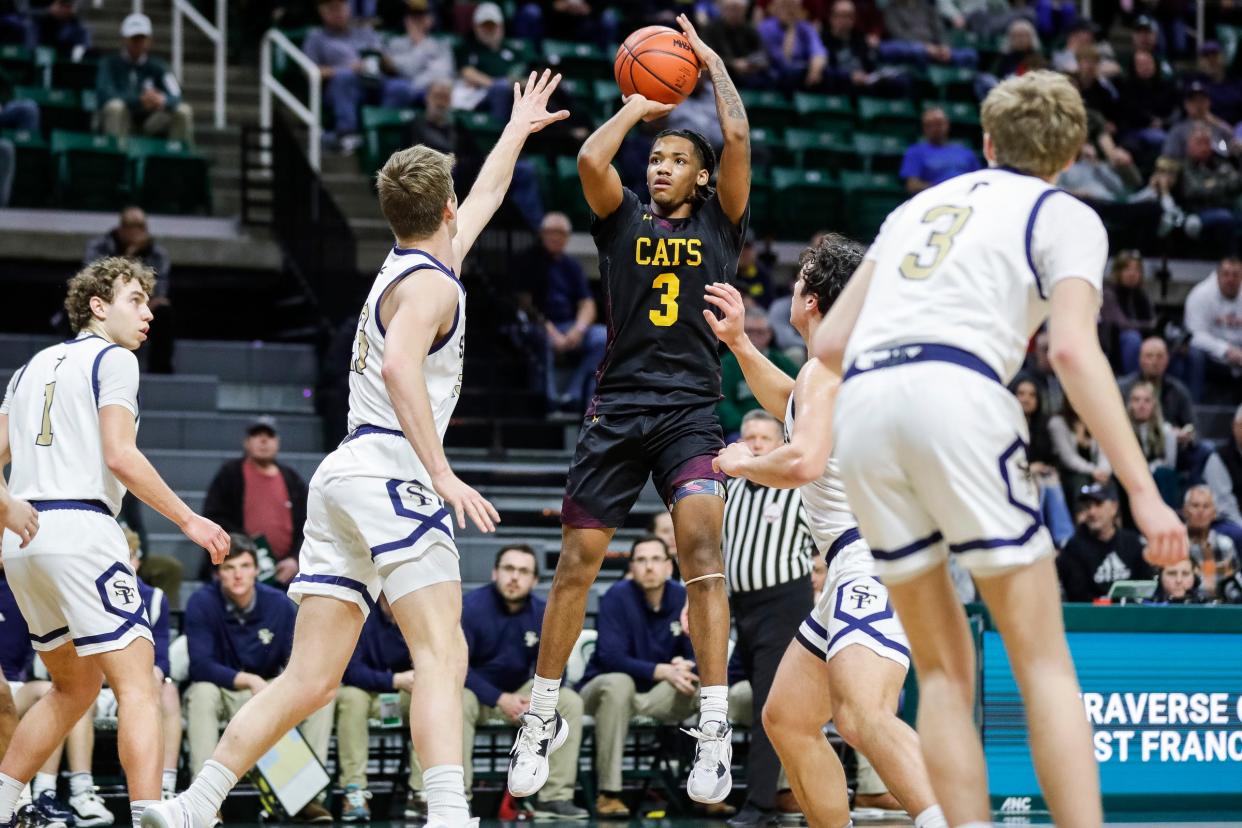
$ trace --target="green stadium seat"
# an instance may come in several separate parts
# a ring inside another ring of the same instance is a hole
[[[793,156],[788,147],[783,131],[762,127],[752,126],[750,130],[750,142],[752,158],[752,170],[767,166],[788,166],[794,163]]]
[[[613,77],[613,56],[594,44],[551,39],[545,39],[543,45],[543,56],[551,67],[565,76],[586,79],[608,79]]]
[[[12,44],[0,46],[0,67],[8,76],[14,84],[27,84],[40,82],[32,51],[24,47]]]
[[[610,78],[606,80],[600,79],[593,81],[592,107],[594,115],[605,120],[615,114],[622,104],[621,93],[619,88],[614,79]]]
[[[854,238],[865,243],[873,239],[887,215],[908,196],[899,178],[895,174],[845,171],[841,175],[841,186],[844,193],[847,232]]]
[[[975,103],[969,102],[946,102],[938,104],[945,112],[950,122],[950,136],[979,149],[982,145],[982,130],[979,106]]]
[[[131,163],[132,192],[136,199],[148,212],[172,214],[211,213],[211,197],[208,159],[182,142],[142,136],[131,136],[124,145]]]
[[[920,132],[920,114],[911,100],[861,97],[858,102],[859,128],[863,131],[897,136],[911,140],[916,139]]]
[[[57,130],[76,131],[89,131],[92,127],[92,113],[83,105],[82,94],[74,90],[66,89],[48,89],[41,86],[21,85],[14,88],[14,98],[34,101],[40,107],[40,119],[44,133],[49,134]]]
[[[556,157],[553,175],[553,191],[555,195],[555,202],[561,210],[568,215],[573,226],[581,231],[589,225],[590,211],[585,199],[575,157],[562,155]]]
[[[530,69],[534,69],[536,64],[540,62],[539,52],[531,42],[527,40],[514,38],[509,38],[504,41],[503,45],[516,53],[518,61],[528,65]]]
[[[784,238],[806,238],[822,227],[839,224],[841,193],[839,185],[827,172],[819,170],[776,167],[772,169],[771,200],[771,220]]]
[[[552,172],[547,160],[543,155],[530,155],[521,157],[520,163],[527,163],[534,172],[541,199],[544,205],[552,204],[553,193],[552,188]]]
[[[56,172],[56,192],[58,205],[72,209],[116,210],[127,200],[129,191],[129,160],[114,136],[56,130],[51,135],[51,150]]]
[[[361,111],[361,125],[364,137],[364,151],[359,155],[363,173],[369,175],[378,169],[392,153],[406,146],[409,124],[417,117],[417,112],[412,109],[373,107],[363,107]]]
[[[978,100],[975,91],[976,70],[970,68],[933,65],[928,67],[923,87],[924,97],[937,99],[943,101],[954,101],[973,102]]]
[[[758,126],[780,129],[796,125],[797,115],[793,105],[782,93],[769,90],[741,90],[741,96],[751,123]]]
[[[52,158],[48,142],[38,133],[24,130],[16,131],[3,131],[0,136],[12,142],[15,146],[16,156],[10,203],[14,207],[45,207],[51,205],[53,190]]]
[[[458,110],[453,113],[458,126],[468,135],[482,153],[486,153],[498,140],[504,125],[495,119],[490,113],[481,111],[464,111]]]
[[[826,169],[856,168],[861,166],[860,159],[852,141],[834,132],[826,132],[813,129],[799,129],[791,128],[785,131],[785,144],[794,157],[795,165],[803,168]]]
[[[797,92],[793,98],[794,109],[798,116],[798,122],[800,127],[834,131],[846,135],[852,131],[855,120],[855,113],[853,103],[849,97],[838,95],[825,95]]]
[[[862,133],[855,133],[854,138],[854,149],[862,157],[864,169],[869,172],[898,172],[909,142],[899,137],[893,135]]]
[[[752,166],[750,196],[750,216],[749,223],[751,227],[766,228],[772,225],[771,207],[772,203],[771,178],[768,171],[769,166]],[[754,146],[752,131],[752,147]]]

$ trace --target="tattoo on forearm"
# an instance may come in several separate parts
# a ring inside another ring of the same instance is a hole
[[[719,115],[746,123],[747,117],[739,94],[728,74],[723,59],[717,57],[710,68],[710,75],[716,90]]]

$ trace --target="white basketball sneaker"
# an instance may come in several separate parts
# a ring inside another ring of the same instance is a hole
[[[184,803],[184,794],[168,800],[157,802],[147,806],[141,817],[141,828],[211,828],[211,826],[198,824],[189,808]]]
[[[511,753],[511,759],[508,772],[508,790],[515,797],[528,797],[538,792],[546,782],[549,774],[549,756],[567,740],[569,726],[557,711],[550,720],[545,720],[530,711],[519,717],[522,725],[517,734]]]
[[[687,793],[692,800],[704,804],[719,803],[727,797],[732,788],[731,763],[732,758],[731,727],[725,722],[709,722],[700,729],[682,730],[697,739],[695,754],[687,782]]]

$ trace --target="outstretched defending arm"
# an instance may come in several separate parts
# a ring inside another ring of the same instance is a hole
[[[577,165],[586,200],[595,217],[604,218],[610,215],[622,204],[623,188],[619,175],[612,166],[612,161],[630,129],[641,121],[649,121],[663,116],[673,109],[672,105],[659,103],[637,94],[626,97],[624,106],[589,137],[578,152]]]
[[[454,242],[458,263],[462,262],[484,228],[499,208],[510,185],[515,165],[527,138],[550,124],[568,117],[570,112],[563,110],[552,113],[547,111],[548,99],[561,80],[561,75],[551,76],[551,70],[545,70],[541,76],[531,72],[524,89],[519,83],[514,83],[514,102],[511,117],[500,137],[485,161],[469,193],[458,210],[457,231]]]
[[[676,19],[713,83],[717,111],[724,139],[724,144],[717,180],[717,194],[723,211],[735,225],[741,221],[749,198],[751,172],[748,118],[739,93],[728,73],[724,60],[701,39],[689,18],[683,14]]]
[[[812,482],[823,474],[832,452],[833,443],[832,432],[833,410],[840,379],[817,360],[812,359],[801,370],[794,393],[796,417],[789,441],[763,456],[755,458],[745,443],[735,443],[722,450],[713,464],[716,469],[734,477],[743,477],[762,486],[781,489],[796,488]]]
[[[790,395],[794,392],[795,380],[770,361],[754,345],[744,331],[745,306],[739,291],[734,287],[725,283],[713,283],[706,287],[705,301],[721,311],[720,319],[708,308],[703,311],[704,318],[717,336],[737,358],[747,384],[764,410],[779,420],[783,420]]]

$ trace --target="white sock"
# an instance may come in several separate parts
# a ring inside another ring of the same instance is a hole
[[[143,813],[149,805],[156,804],[157,800],[138,800],[130,802],[131,814],[132,828],[141,828],[141,820]]]
[[[19,797],[26,784],[0,772],[0,823],[6,823],[11,820]]]
[[[177,780],[177,770],[174,768],[165,768],[162,773],[162,790],[165,792],[175,792]]]
[[[922,812],[914,817],[915,828],[948,828],[948,824],[939,805],[931,805]]]
[[[724,727],[727,721],[728,704],[727,697],[728,689],[726,685],[718,685],[714,686],[702,686],[700,692],[700,709],[699,724],[700,730],[707,732],[705,726],[713,722],[717,723],[717,727],[714,732],[718,733],[720,729]]]
[[[17,806],[15,810],[19,810],[26,805],[32,803],[32,796],[30,784],[28,782],[23,788],[17,800]]]
[[[57,785],[57,775],[53,773],[49,773],[37,772],[34,779],[31,783],[32,791],[32,796],[35,800],[44,793],[49,791],[55,796]]]
[[[535,674],[531,691],[530,711],[546,721],[554,715],[559,698],[560,679],[545,679]]]
[[[465,794],[463,765],[439,765],[425,770],[423,776],[423,794],[427,807],[427,824],[442,824],[452,828],[463,828],[470,819],[470,813]]]
[[[194,817],[193,824],[206,825],[211,823],[228,794],[237,783],[237,778],[228,768],[213,760],[207,760],[190,786],[182,796],[184,804]]]
[[[94,788],[93,776],[91,772],[77,772],[69,774],[70,796],[75,797],[85,793],[91,792]]]

